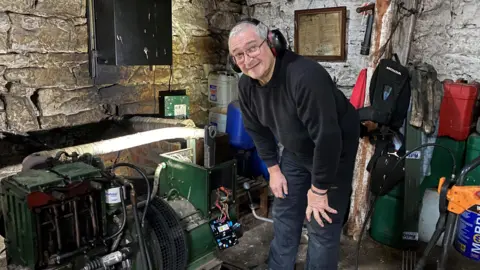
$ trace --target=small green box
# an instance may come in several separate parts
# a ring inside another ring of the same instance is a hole
[[[190,115],[190,103],[189,96],[187,96],[185,90],[178,90],[174,91],[167,91],[169,92],[164,91],[160,92],[159,96],[160,112],[161,117],[165,118],[184,119],[188,119]]]

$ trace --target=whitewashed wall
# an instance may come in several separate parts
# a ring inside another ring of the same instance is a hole
[[[441,79],[462,77],[469,80],[473,79],[480,80],[480,0],[423,0],[424,4],[419,5],[423,10],[417,21],[411,53],[410,60],[419,60],[432,64],[437,70]],[[289,40],[293,49],[294,42],[294,11],[300,9],[310,9],[328,7],[347,6],[347,60],[343,62],[319,62],[325,66],[332,76],[336,77],[341,90],[349,97],[359,72],[366,64],[366,57],[360,54],[360,48],[365,32],[365,24],[362,24],[362,15],[356,13],[355,9],[367,1],[363,0],[347,0],[343,1],[327,0],[247,0],[247,4],[250,8],[251,16],[261,20],[271,27],[278,27]]]

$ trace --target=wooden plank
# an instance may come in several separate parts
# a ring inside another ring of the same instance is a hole
[[[416,23],[417,17],[416,15],[410,15],[412,16],[405,17],[399,21],[399,24],[392,39],[393,52],[397,53],[402,64],[407,64],[410,54],[414,31]],[[401,0],[404,4],[405,9],[413,9],[418,11],[419,0]],[[402,14],[408,14],[408,10],[403,10],[399,12]],[[404,15],[400,15],[401,18]]]
[[[405,247],[415,247],[418,243],[418,230],[419,208],[418,188],[423,178],[422,173],[422,164],[421,160],[423,152],[420,149],[420,159],[407,158],[405,162],[405,188],[404,192],[405,196],[409,200],[404,200],[403,233],[403,243]],[[416,20],[416,14],[410,14],[408,10],[418,10],[419,0],[403,0],[404,7],[400,12],[398,26],[393,37],[392,42],[393,51],[397,53],[402,64],[407,66],[411,47]],[[409,124],[411,115],[409,110],[407,119],[405,123],[406,127],[406,150],[408,151],[422,144],[422,131],[417,128],[413,127]]]
[[[369,161],[374,152],[374,148],[370,143],[368,138],[363,138],[360,142],[357,154],[352,187],[353,189],[351,198],[350,213],[346,225],[347,229],[346,234],[355,240],[359,239],[363,223],[366,219],[370,198],[369,194],[370,180],[370,176],[366,169]],[[368,59],[367,86],[364,105],[369,107],[369,87],[372,74],[380,59],[386,55],[379,52],[380,50],[387,41],[392,29],[392,24],[394,12],[395,1],[387,0],[376,0],[375,17],[372,33],[372,38],[371,53]]]

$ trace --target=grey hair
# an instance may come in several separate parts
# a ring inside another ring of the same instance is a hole
[[[268,36],[268,27],[263,23],[261,23],[257,25],[255,25],[249,22],[241,22],[232,28],[229,35],[229,39],[243,32],[248,29],[253,27],[255,30],[260,39],[265,40]]]

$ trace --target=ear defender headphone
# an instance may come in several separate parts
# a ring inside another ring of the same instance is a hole
[[[288,46],[286,39],[282,33],[277,29],[270,30],[267,26],[258,20],[254,18],[247,18],[238,22],[234,27],[240,24],[245,23],[249,23],[256,26],[263,24],[267,29],[267,37],[266,42],[275,57],[280,56],[286,51]],[[236,64],[233,56],[229,54],[229,60],[231,68],[236,72],[239,73],[241,72],[240,68]]]

